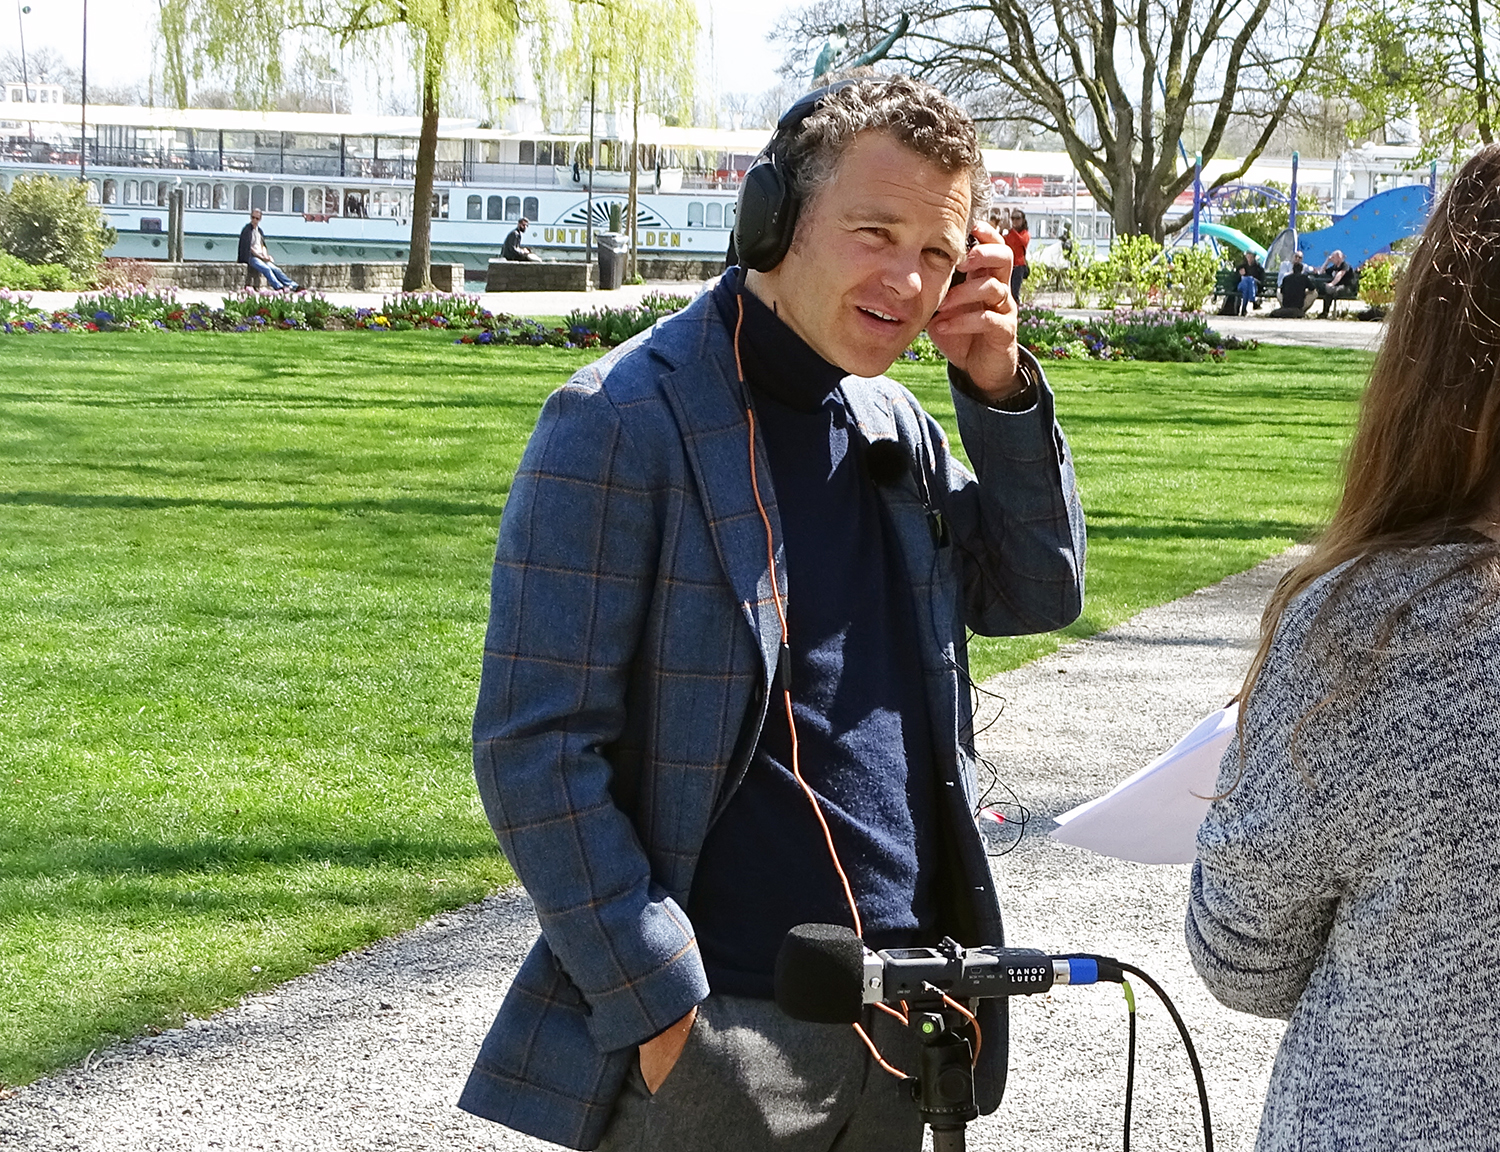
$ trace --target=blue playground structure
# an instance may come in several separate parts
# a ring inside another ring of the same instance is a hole
[[[1293,152],[1290,194],[1268,187],[1238,185],[1204,194],[1201,178],[1201,162],[1194,184],[1193,243],[1202,236],[1225,241],[1244,251],[1251,251],[1272,270],[1299,249],[1308,268],[1321,267],[1335,249],[1342,251],[1347,262],[1355,269],[1399,240],[1422,232],[1436,196],[1436,163],[1431,166],[1428,184],[1395,188],[1370,197],[1350,211],[1336,218],[1328,228],[1298,234],[1296,206],[1298,155]],[[1289,226],[1272,242],[1269,251],[1241,232],[1202,218],[1205,211],[1209,212],[1248,191],[1268,199],[1289,204]]]
[[[1323,266],[1332,250],[1340,250],[1351,267],[1358,268],[1371,257],[1389,248],[1392,243],[1421,232],[1425,225],[1433,202],[1432,189],[1425,185],[1414,185],[1387,190],[1367,199],[1349,212],[1337,218],[1329,227],[1301,234],[1295,239],[1309,267]]]

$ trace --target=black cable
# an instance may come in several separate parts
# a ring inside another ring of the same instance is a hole
[[[1194,1076],[1199,1097],[1203,1126],[1205,1152],[1213,1152],[1213,1139],[1207,1089],[1200,1062],[1186,1025],[1177,1009],[1163,988],[1148,974],[1139,968],[1125,962],[1113,961],[1120,971],[1139,977],[1155,994],[1167,1010],[1181,1036]]]
[[[1127,980],[1121,980],[1128,1009],[1128,1036],[1127,1069],[1124,1103],[1123,1142],[1123,1152],[1129,1152],[1130,1144],[1134,1079],[1137,1044],[1137,1022],[1136,1005],[1133,990]]]
[[[1081,959],[1094,961],[1098,967],[1098,980],[1125,984],[1125,974],[1135,975],[1152,990],[1167,1010],[1176,1027],[1183,1042],[1195,1080],[1199,1098],[1203,1129],[1205,1152],[1213,1152],[1212,1126],[1205,1080],[1199,1058],[1185,1023],[1165,990],[1147,973],[1138,967],[1113,958],[1092,954],[1075,954]],[[1127,1100],[1133,1087],[1133,1068],[1127,1077]],[[1134,1015],[1132,1015],[1131,1051],[1134,1051]]]

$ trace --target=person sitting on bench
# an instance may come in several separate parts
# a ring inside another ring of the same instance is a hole
[[[1329,278],[1326,282],[1318,285],[1317,290],[1323,301],[1322,318],[1328,318],[1335,299],[1351,299],[1355,297],[1356,290],[1352,282],[1353,270],[1345,260],[1342,251],[1334,249],[1321,271]]]
[[[520,261],[539,262],[539,258],[529,249],[522,245],[521,240],[529,225],[527,218],[521,217],[517,222],[516,226],[506,238],[502,248],[502,258],[508,261]]]
[[[242,230],[239,241],[238,262],[247,265],[250,271],[264,277],[267,286],[276,289],[296,291],[299,286],[277,267],[266,246],[264,236],[260,228],[262,213],[260,209],[251,209],[250,221]]]
[[[1304,317],[1316,293],[1311,279],[1307,274],[1303,264],[1299,258],[1292,263],[1290,271],[1283,277],[1280,288],[1281,306],[1269,313],[1272,318],[1299,318]]]

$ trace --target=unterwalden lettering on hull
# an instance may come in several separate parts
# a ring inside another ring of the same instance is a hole
[[[677,248],[682,247],[683,233],[675,231],[640,230],[637,235],[638,247]],[[553,244],[584,245],[587,239],[586,229],[574,228],[557,228],[547,227],[542,230],[544,243]]]

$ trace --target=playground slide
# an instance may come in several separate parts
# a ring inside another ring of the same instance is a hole
[[[1259,260],[1264,261],[1267,249],[1239,230],[1220,224],[1200,221],[1198,228],[1200,236],[1224,241],[1243,251],[1253,252]]]
[[[1306,266],[1315,267],[1323,266],[1332,250],[1340,250],[1351,267],[1358,268],[1372,256],[1388,248],[1393,242],[1421,232],[1427,220],[1431,204],[1431,192],[1424,184],[1392,189],[1369,198],[1334,222],[1330,227],[1301,234],[1298,241]]]

